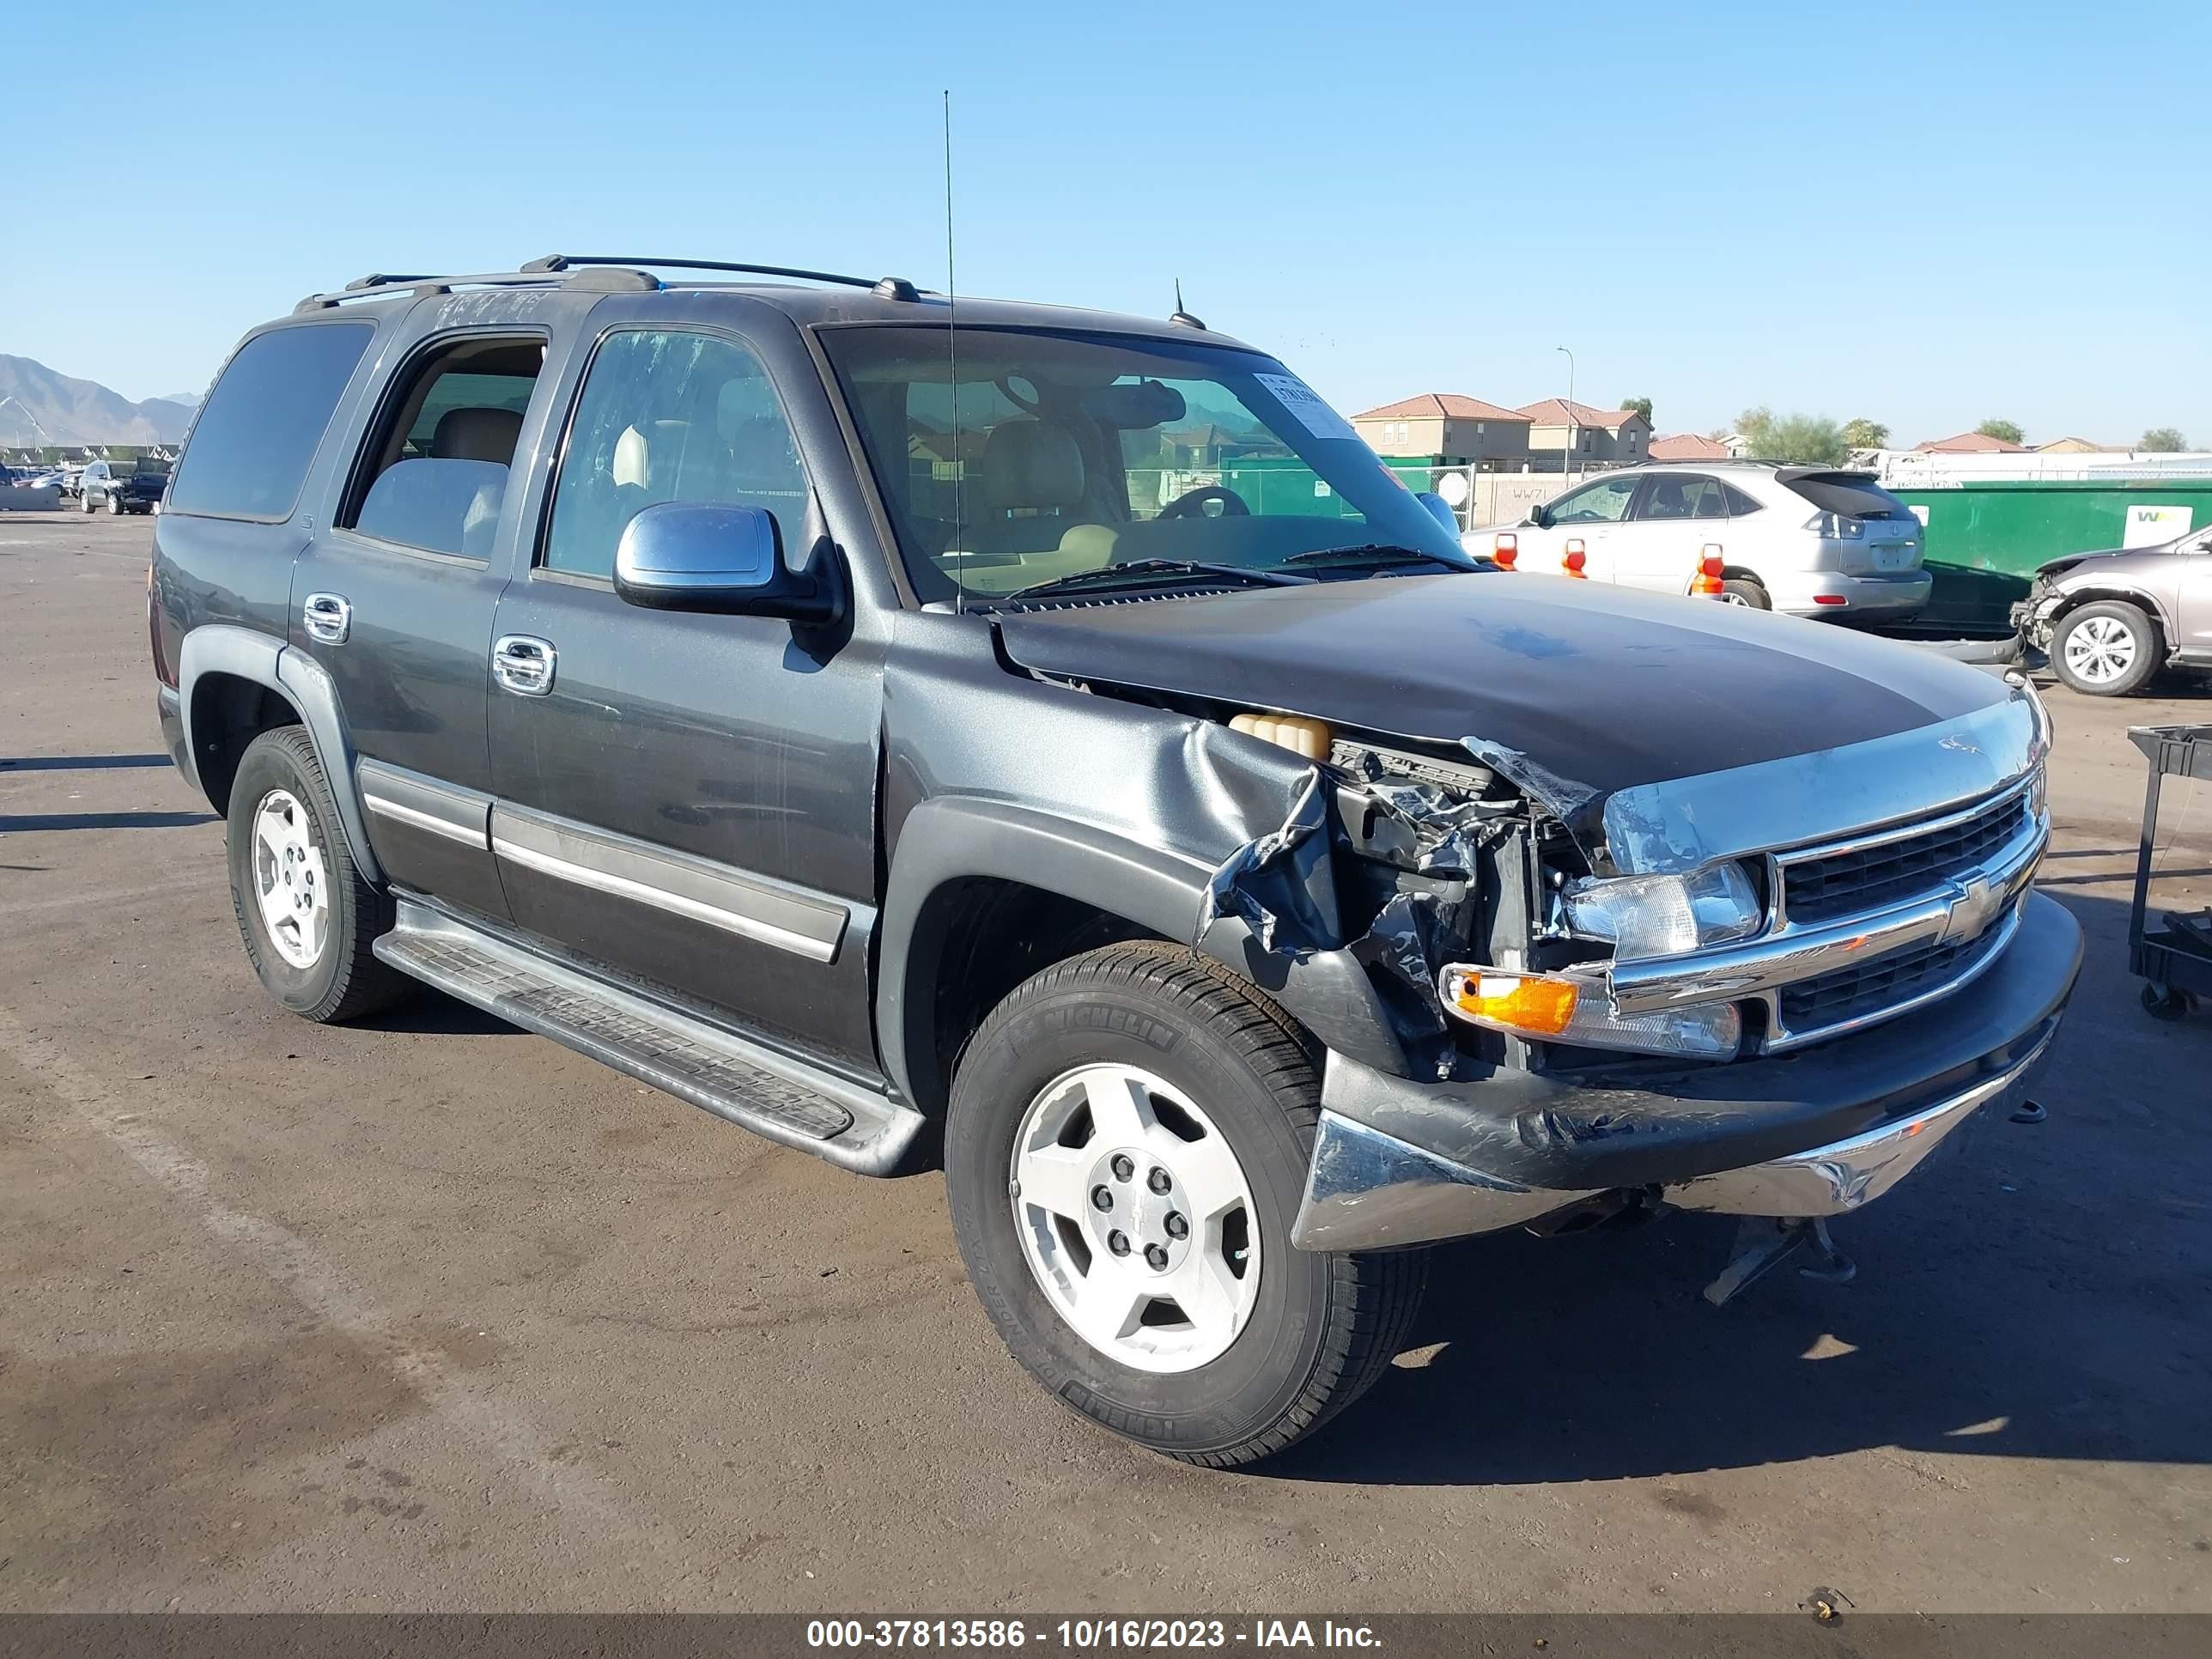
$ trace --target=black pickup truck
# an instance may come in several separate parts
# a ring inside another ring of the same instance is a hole
[[[1521,1225],[1548,1232],[1685,1208],[1750,1218],[1715,1300],[1891,1186],[2043,1055],[2076,977],[2080,930],[2031,884],[2046,842],[2047,720],[2031,690],[1882,641],[1720,605],[1514,572],[1473,558],[1336,415],[1277,361],[1180,314],[1168,322],[940,296],[899,278],[552,256],[506,273],[365,278],[247,334],[198,416],[156,528],[149,616],[161,721],[176,763],[228,821],[229,870],[246,952],[270,995],[313,1020],[358,1018],[422,981],[782,1143],[872,1176],[941,1156],[962,1253],[1012,1353],[1078,1412],[1180,1458],[1225,1466],[1279,1450],[1344,1407],[1387,1365],[1413,1313],[1429,1242]]]

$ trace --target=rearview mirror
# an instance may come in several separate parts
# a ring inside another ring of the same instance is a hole
[[[628,603],[649,608],[763,616],[816,623],[831,620],[838,611],[837,590],[817,572],[793,573],[785,567],[777,520],[760,507],[702,502],[664,502],[644,507],[628,522],[617,545],[613,580],[617,593]]]

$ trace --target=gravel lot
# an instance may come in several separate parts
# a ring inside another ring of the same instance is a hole
[[[2057,844],[2044,879],[2089,929],[2090,964],[2043,1086],[2047,1122],[1982,1124],[1973,1146],[1838,1230],[1861,1275],[1843,1289],[1784,1277],[1717,1314],[1697,1297],[1725,1255],[1729,1223],[1684,1217],[1645,1232],[1545,1243],[1509,1234],[1443,1251],[1416,1346],[1356,1412],[1289,1460],[1252,1474],[1200,1474],[1109,1440],[1045,1398],[1004,1354],[964,1285],[935,1173],[872,1183],[768,1145],[546,1042],[437,999],[370,1028],[319,1028],[282,1014],[259,993],[235,936],[217,823],[161,756],[142,608],[148,520],[0,514],[0,1609],[684,1608],[914,1613],[1790,1609],[1820,1585],[1869,1610],[2212,1609],[2212,1012],[2167,1025],[2142,1013],[2122,941],[2143,774],[2127,724],[2212,716],[2195,687],[2113,706],[2056,691]],[[2203,896],[2212,860],[2212,791],[2203,787],[2166,861]]]

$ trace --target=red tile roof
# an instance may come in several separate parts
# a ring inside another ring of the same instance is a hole
[[[1967,432],[1941,440],[1925,441],[1916,447],[1917,453],[2023,453],[2026,447],[1996,439],[1977,432]]]
[[[1638,411],[1626,409],[1601,410],[1577,402],[1553,398],[1520,407],[1516,413],[1536,424],[1565,426],[1570,424],[1615,431],[1629,420],[1643,418]]]
[[[1723,442],[1698,434],[1682,434],[1653,437],[1647,447],[1648,459],[1656,461],[1686,461],[1729,459],[1729,452]]]
[[[1425,393],[1364,411],[1352,417],[1356,420],[1445,417],[1485,421],[1520,421],[1526,417],[1514,410],[1459,394]]]

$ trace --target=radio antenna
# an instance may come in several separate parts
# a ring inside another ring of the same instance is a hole
[[[954,232],[951,148],[949,88],[942,92],[946,260],[947,337],[951,407],[951,437],[953,494],[953,571],[956,616],[964,611],[964,563],[966,556],[963,504],[965,458],[959,412],[957,343],[957,287],[954,276]]]

